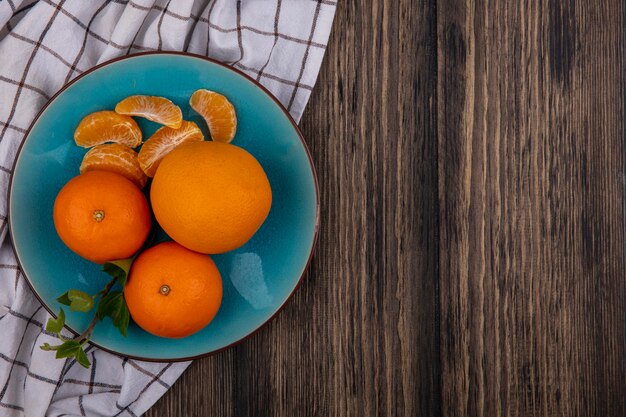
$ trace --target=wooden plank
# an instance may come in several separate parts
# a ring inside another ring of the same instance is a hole
[[[440,0],[437,5],[438,49],[438,139],[440,219],[442,414],[446,416],[485,415],[490,416],[623,415],[625,403],[626,364],[624,313],[626,306],[626,202],[625,61],[625,10],[623,1],[536,1],[474,0],[463,2]]]
[[[338,8],[326,60],[301,125],[315,162],[321,186],[321,230],[316,254],[303,284],[287,307],[271,325],[233,350],[196,362],[146,416],[200,416],[352,416],[439,415],[439,383],[437,255],[436,107],[435,98],[436,62],[435,9],[431,1],[371,1],[365,8],[362,2],[341,0]]]

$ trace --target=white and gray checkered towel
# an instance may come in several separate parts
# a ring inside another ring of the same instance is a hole
[[[42,330],[49,315],[32,294],[16,262],[7,231],[7,190],[17,149],[37,112],[55,92],[74,77],[97,64],[128,53],[150,50],[181,50],[210,56],[239,68],[265,85],[289,110],[295,119],[299,119],[315,82],[330,31],[336,4],[335,0],[92,0],[0,0],[0,243],[0,416],[138,416],[149,408],[176,380],[189,363],[148,363],[120,358],[90,346],[86,351],[93,365],[88,370],[71,360],[54,360],[51,352],[43,352],[37,347],[45,342],[54,343],[54,337]]]

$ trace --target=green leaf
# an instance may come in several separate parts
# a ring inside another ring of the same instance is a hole
[[[66,292],[56,299],[58,300],[57,301],[65,305],[70,306],[71,302],[71,301],[69,297],[68,292]]]
[[[126,259],[107,262],[103,265],[103,271],[117,279],[117,281],[121,286],[125,285],[130,268],[135,257]]]
[[[97,313],[99,320],[103,320],[107,316],[114,318],[119,311],[120,305],[124,302],[121,291],[111,291],[101,300],[98,306]]]
[[[87,356],[82,347],[78,347],[80,348],[76,351],[75,357],[78,363],[84,367],[89,368],[91,364]]]
[[[97,314],[99,319],[102,320],[107,316],[111,318],[114,324],[119,330],[122,335],[126,336],[127,329],[129,324],[130,316],[122,291],[112,291],[101,300],[98,306]]]
[[[43,350],[46,351],[50,351],[57,350],[59,349],[61,345],[51,346],[50,344],[46,343],[45,343],[39,347]]]
[[[46,329],[48,332],[57,333],[61,332],[63,328],[65,321],[65,314],[63,309],[61,308],[59,313],[56,319],[52,318],[49,319],[46,325]]]
[[[80,348],[82,350],[80,343],[74,340],[70,340],[65,342],[58,347],[56,354],[57,359],[61,358],[74,357]]]
[[[126,304],[125,299],[120,308],[120,311],[117,317],[113,321],[114,324],[118,329],[125,338],[127,334],[127,329],[129,324],[130,318],[130,314]]]
[[[82,291],[72,289],[67,292],[68,297],[71,302],[70,305],[70,309],[73,311],[87,312],[92,309],[94,304],[94,300],[92,296]]]

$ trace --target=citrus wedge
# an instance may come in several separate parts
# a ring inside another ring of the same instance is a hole
[[[207,124],[211,135],[212,140],[220,142],[229,143],[233,140],[236,132],[237,122],[236,115],[234,107],[225,96],[205,89],[201,89],[194,92],[190,99],[190,106],[203,117]]]
[[[142,134],[136,122],[129,116],[118,114],[112,111],[99,111],[88,115],[82,119],[74,133],[74,139],[77,145],[86,148],[110,142],[126,145],[132,148],[139,146],[142,141]]]
[[[170,152],[179,145],[183,143],[198,141],[202,141],[204,137],[201,131],[194,122],[183,121],[180,129],[175,129],[165,126],[157,130],[144,144],[139,152],[138,159],[141,168],[148,177],[153,177],[162,159]]]
[[[122,175],[136,184],[139,188],[143,188],[147,181],[147,177],[140,167],[137,152],[125,145],[113,143],[95,146],[86,153],[81,164],[80,169],[81,174],[88,171],[107,171],[116,173]]]
[[[177,129],[182,125],[182,112],[180,108],[171,101],[163,97],[138,95],[128,97],[117,104],[115,108],[115,112],[122,115],[136,116],[141,117],[172,128]]]

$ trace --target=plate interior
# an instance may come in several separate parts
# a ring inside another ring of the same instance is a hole
[[[158,54],[129,57],[106,65],[78,79],[54,99],[35,122],[20,152],[13,179],[10,200],[10,227],[19,261],[33,288],[49,310],[56,312],[61,306],[55,299],[71,287],[95,294],[109,279],[99,266],[77,256],[62,243],[54,229],[52,214],[54,199],[64,184],[76,175],[86,150],[75,145],[72,134],[80,120],[91,112],[114,108],[116,103],[129,95],[140,94],[165,96],[181,107],[185,119],[195,121],[209,138],[204,121],[189,108],[188,99],[195,90],[204,88],[225,94],[236,108],[238,128],[233,144],[244,148],[257,158],[267,173],[273,192],[273,203],[269,216],[261,228],[246,245],[230,253],[213,256],[223,278],[224,295],[222,304],[213,322],[200,332],[182,339],[167,339],[153,336],[131,323],[127,337],[122,337],[108,319],[98,324],[92,338],[93,343],[120,354],[154,360],[174,360],[206,354],[224,348],[250,334],[272,317],[294,290],[307,264],[316,233],[317,195],[314,175],[307,152],[294,125],[272,98],[247,78],[220,65],[197,57],[182,55]],[[68,327],[81,332],[88,324],[91,314],[69,312],[65,307]],[[146,139],[159,127],[156,123],[137,119]]]

